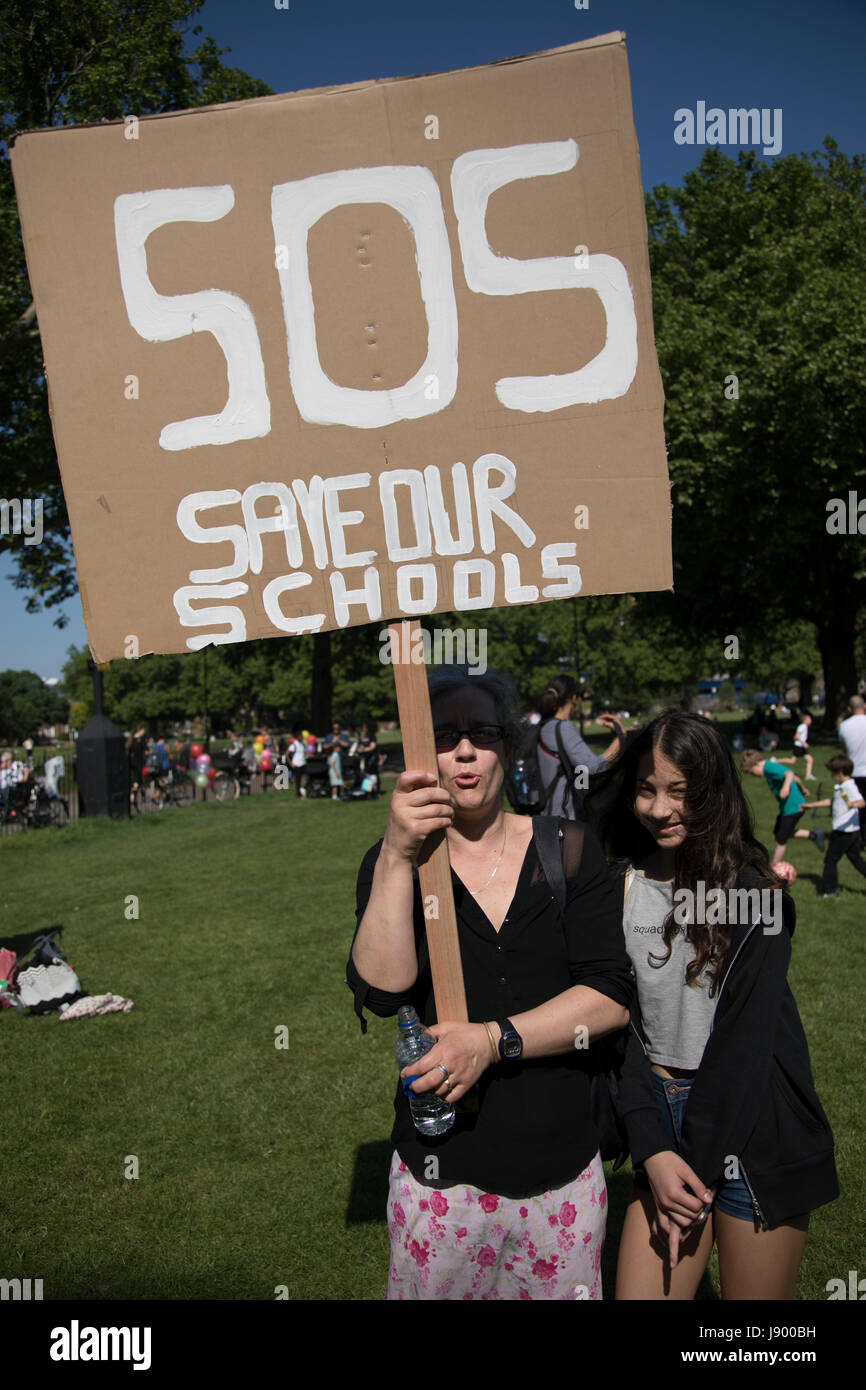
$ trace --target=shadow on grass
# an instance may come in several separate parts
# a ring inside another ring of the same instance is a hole
[[[357,1149],[346,1216],[346,1226],[372,1222],[385,1223],[388,1192],[388,1178],[393,1147],[391,1140],[382,1140],[362,1145]]]

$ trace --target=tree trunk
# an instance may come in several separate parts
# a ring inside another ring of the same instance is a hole
[[[805,672],[798,672],[797,677],[799,692],[799,706],[804,712],[809,710],[811,706],[813,697],[813,687],[814,679],[813,675]]]
[[[823,729],[828,732],[835,733],[838,716],[845,714],[848,700],[857,692],[856,663],[854,651],[856,614],[837,610],[829,613],[825,621],[817,624],[818,645],[822,658],[826,696]]]
[[[320,735],[330,731],[332,716],[332,704],[333,690],[331,664],[331,632],[313,634],[313,651],[311,705],[311,714],[312,730]]]

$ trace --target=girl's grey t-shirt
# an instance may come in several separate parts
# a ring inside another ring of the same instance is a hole
[[[660,1065],[687,1070],[698,1070],[712,1025],[717,1000],[708,993],[713,971],[706,966],[697,984],[687,984],[685,971],[696,955],[694,944],[687,939],[681,928],[672,939],[669,958],[663,937],[663,922],[673,906],[673,883],[646,878],[641,870],[629,872],[630,883],[624,900],[623,923],[626,950],[634,968],[641,1015],[649,1060]]]

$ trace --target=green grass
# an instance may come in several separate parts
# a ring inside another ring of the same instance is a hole
[[[379,1299],[388,1263],[384,1207],[394,1073],[391,1020],[373,1020],[362,1038],[343,979],[354,919],[354,878],[363,852],[383,831],[388,802],[297,801],[293,794],[276,793],[227,804],[203,804],[119,824],[86,820],[63,829],[10,837],[0,843],[4,936],[64,923],[64,946],[87,991],[124,994],[136,1001],[132,1013],[71,1022],[3,1013],[2,1219],[0,1225],[0,1277],[43,1278],[45,1298],[270,1299],[282,1284],[293,1299]],[[814,1215],[798,1296],[823,1300],[826,1281],[862,1264],[864,1199],[862,1166],[863,934],[866,883],[843,861],[840,901],[824,903],[815,894],[821,859],[813,845],[798,841],[789,854],[801,873],[794,890],[799,916],[791,978],[809,1039],[816,1082],[836,1135],[843,1198]],[[605,1273],[610,1296],[619,1223],[631,1180],[622,1172],[611,1179],[611,1213]],[[776,806],[764,786],[749,779],[763,837],[768,843]],[[138,920],[125,917],[129,895],[138,897]],[[275,1048],[276,1029],[288,1028],[288,1049]],[[131,1155],[138,1160],[138,1178],[124,1176]],[[712,1269],[704,1294],[718,1296]]]

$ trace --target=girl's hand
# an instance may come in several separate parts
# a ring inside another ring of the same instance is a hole
[[[431,1025],[428,1030],[437,1040],[436,1046],[416,1062],[404,1068],[400,1075],[404,1078],[411,1076],[419,1078],[411,1085],[411,1090],[418,1095],[431,1091],[450,1101],[459,1101],[476,1083],[486,1069],[493,1061],[489,1037],[483,1024],[460,1022],[446,1022]],[[447,1082],[439,1064],[448,1070]]]
[[[415,859],[425,839],[435,831],[447,829],[453,822],[454,809],[449,792],[438,786],[436,776],[424,772],[407,770],[399,776],[391,799],[389,817],[382,849],[410,862]]]
[[[680,1240],[683,1234],[698,1221],[705,1207],[712,1203],[713,1196],[682,1157],[673,1151],[662,1151],[644,1160],[644,1167],[649,1180],[657,1212],[657,1228],[653,1234],[660,1234],[668,1240],[671,1268],[676,1267]]]

